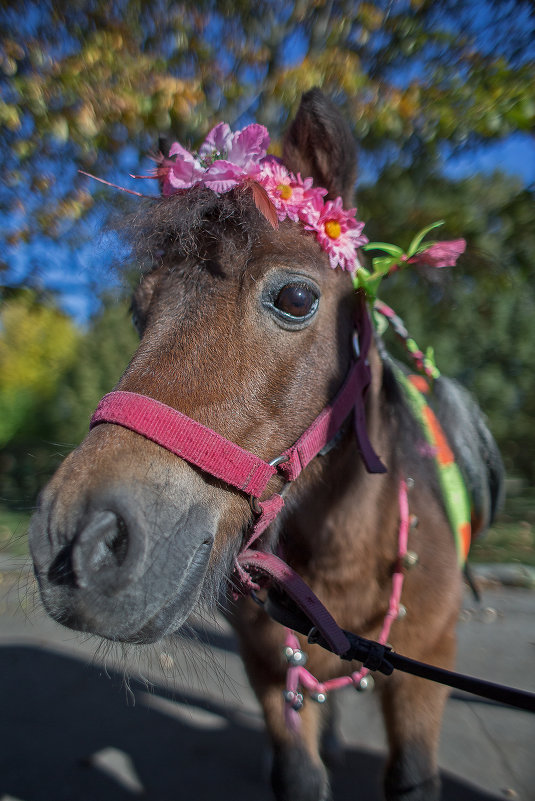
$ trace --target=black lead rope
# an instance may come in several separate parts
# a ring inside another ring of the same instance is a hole
[[[350,649],[339,658],[350,661],[358,661],[371,671],[377,671],[389,676],[395,669],[509,706],[529,712],[535,713],[535,694],[530,692],[494,683],[444,669],[415,660],[397,653],[387,646],[343,630],[350,644]],[[328,644],[304,613],[293,605],[289,607],[281,595],[270,590],[263,606],[266,612],[276,621],[289,628],[306,636],[309,643],[319,645],[327,650],[332,651]]]

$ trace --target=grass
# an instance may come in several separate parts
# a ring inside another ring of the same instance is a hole
[[[512,488],[506,499],[505,506],[491,529],[480,539],[475,541],[470,552],[470,561],[482,563],[519,563],[535,567],[535,489],[524,488],[517,492],[513,492]]]
[[[19,557],[28,555],[27,532],[31,514],[30,512],[13,510],[1,504],[0,505],[0,554]]]

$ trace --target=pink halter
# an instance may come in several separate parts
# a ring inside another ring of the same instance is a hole
[[[244,548],[248,548],[275,518],[285,504],[281,494],[275,493],[265,501],[260,500],[271,478],[278,472],[288,483],[295,480],[309,463],[336,436],[353,409],[354,425],[358,446],[368,472],[381,473],[387,471],[373,449],[367,435],[364,404],[371,377],[367,356],[371,340],[371,325],[367,310],[363,307],[359,330],[354,339],[356,357],[341,388],[332,402],[328,404],[294,444],[270,462],[264,460],[182,413],[148,396],[126,391],[113,391],[103,397],[91,419],[90,428],[102,423],[117,424],[136,432],[211,475],[248,494],[253,508],[258,516]]]

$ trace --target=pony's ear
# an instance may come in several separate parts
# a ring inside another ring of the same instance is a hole
[[[297,114],[285,136],[283,144],[283,160],[288,169],[295,173],[299,172],[303,178],[312,177],[316,185],[327,188],[330,200],[341,195],[345,207],[351,206],[354,186],[356,178],[356,145],[349,127],[337,108],[317,87],[303,95]]]

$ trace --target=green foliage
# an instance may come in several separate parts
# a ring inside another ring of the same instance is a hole
[[[13,214],[9,242],[31,241],[40,234],[59,236],[85,215],[94,202],[86,179],[76,174],[76,166],[115,180],[117,164],[128,144],[139,154],[129,160],[135,170],[142,157],[156,146],[159,134],[171,132],[185,142],[196,142],[215,122],[251,116],[268,126],[275,140],[305,90],[317,85],[337,98],[364,150],[390,160],[402,158],[407,165],[422,157],[435,158],[444,142],[454,148],[501,138],[514,131],[532,131],[535,121],[535,103],[533,99],[533,29],[528,0],[519,0],[512,15],[508,0],[478,0],[477,13],[452,0],[399,2],[301,1],[239,0],[155,3],[144,0],[97,0],[88,5],[59,0],[51,5],[27,0],[0,12],[0,156],[6,183],[0,197],[0,209]],[[52,166],[62,163],[61,176]]]
[[[18,508],[27,508],[32,505],[38,492],[68,452],[80,442],[87,432],[89,419],[100,398],[115,385],[137,345],[137,337],[128,316],[127,304],[105,296],[102,307],[84,333],[77,331],[71,321],[46,304],[40,304],[33,298],[31,306],[32,318],[40,321],[40,328],[34,330],[35,336],[26,342],[28,324],[20,334],[27,347],[9,351],[10,374],[14,377],[31,375],[21,391],[23,400],[28,396],[27,387],[31,387],[31,402],[23,404],[18,397],[0,389],[0,403],[5,416],[2,420],[4,427],[15,419],[17,424],[0,455],[0,482],[2,490],[0,499]],[[55,358],[26,365],[26,352],[36,348],[35,337],[38,333],[42,352],[53,352]],[[26,310],[29,301],[25,293],[18,302]],[[68,350],[69,360],[60,361],[59,354]],[[58,319],[66,323],[67,329],[57,327]],[[12,306],[5,304],[9,313]]]
[[[53,407],[48,410],[49,423],[54,432],[54,438],[70,447],[77,445],[87,433],[89,419],[101,397],[114,388],[139,342],[128,314],[128,308],[124,301],[120,302],[115,298],[104,296],[102,308],[92,321],[89,329],[81,340],[77,353],[77,358],[68,371],[64,373],[58,385]]]
[[[53,305],[46,305],[38,301],[35,293],[30,290],[20,290],[6,299],[0,307],[0,373],[2,380],[0,387],[0,447],[9,442],[19,431],[26,421],[34,416],[37,406],[45,399],[50,399],[62,374],[73,361],[78,341],[77,333],[72,320],[62,313]]]
[[[4,506],[0,502],[0,556],[6,555],[18,557],[25,557],[28,553],[27,534],[30,517],[28,512],[15,511]]]

